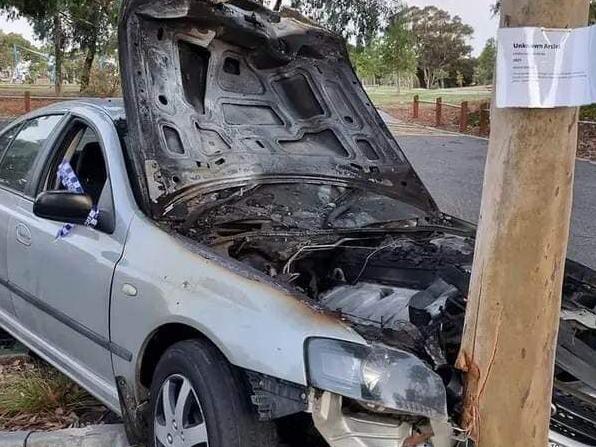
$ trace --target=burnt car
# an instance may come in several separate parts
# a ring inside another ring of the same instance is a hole
[[[474,248],[475,227],[441,213],[355,77],[343,40],[289,10],[278,14],[250,0],[124,0],[120,23],[120,50],[125,112],[121,101],[88,101],[57,104],[21,118],[0,134],[0,230],[7,234],[0,264],[0,324],[99,398],[124,418],[131,442],[154,446],[233,447],[328,445],[334,447],[452,446],[468,442],[458,426],[462,403],[462,376],[454,365],[460,347]],[[596,320],[596,273],[569,260],[566,273],[552,412],[552,444],[566,446],[596,445]]]

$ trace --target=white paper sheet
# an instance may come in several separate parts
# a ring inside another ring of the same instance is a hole
[[[497,79],[497,107],[547,108],[586,105],[596,102],[596,26],[568,30],[556,30],[536,28],[500,28],[498,38]]]

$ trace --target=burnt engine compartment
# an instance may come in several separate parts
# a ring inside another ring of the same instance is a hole
[[[287,237],[267,237],[266,241],[256,238],[230,247],[230,255],[263,271],[283,282],[288,283],[310,297],[314,305],[336,314],[338,318],[348,321],[367,339],[412,352],[429,363],[443,378],[448,389],[450,414],[459,413],[461,386],[459,374],[453,368],[458,353],[465,313],[465,299],[472,260],[473,241],[460,236],[450,236],[429,231],[409,234],[345,236],[339,239],[326,237],[305,244]],[[272,259],[263,255],[263,243],[270,249],[267,253],[286,254],[282,257]],[[288,246],[295,245],[294,250],[289,250]]]
[[[286,236],[259,238],[252,238],[230,247],[230,255],[292,285],[312,298],[317,305],[352,323],[355,329],[367,339],[412,352],[425,361],[443,378],[447,391],[449,413],[456,421],[460,416],[463,389],[461,373],[454,367],[461,343],[474,246],[473,239],[423,229],[418,232],[388,235],[359,236],[304,242]],[[561,325],[557,358],[551,425],[554,430],[570,438],[588,445],[596,445],[596,402],[593,385],[596,380],[596,331],[579,322],[579,316],[590,314],[594,316],[596,288],[569,274],[565,281],[564,310]],[[265,251],[276,255],[263,256]]]
[[[367,339],[412,352],[432,366],[444,379],[450,393],[450,409],[457,414],[459,410],[461,387],[459,375],[453,368],[458,352],[465,312],[465,303],[475,241],[446,219],[430,218],[396,199],[361,190],[328,185],[281,184],[249,186],[199,198],[171,211],[170,216],[177,230],[223,254],[255,268],[309,298],[307,304],[349,322]],[[454,235],[444,233],[449,227]]]
[[[178,214],[185,217],[172,223],[178,231],[268,275],[277,281],[308,296],[308,304],[350,323],[364,338],[414,353],[426,362],[443,378],[447,391],[449,413],[457,421],[463,389],[461,375],[454,367],[461,342],[474,248],[474,232],[463,230],[448,220],[422,218],[402,204],[385,202],[386,198],[342,188],[301,184],[249,187],[199,199],[183,210],[173,210],[171,218]],[[560,433],[589,445],[596,445],[595,401],[596,379],[596,331],[590,325],[596,309],[596,275],[585,267],[569,262],[566,274],[553,403],[552,427]]]

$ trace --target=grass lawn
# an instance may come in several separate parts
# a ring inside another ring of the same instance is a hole
[[[469,87],[461,88],[439,89],[428,90],[424,89],[403,90],[399,93],[395,87],[387,86],[365,88],[374,103],[378,106],[385,106],[401,104],[411,104],[415,95],[419,95],[422,101],[435,101],[437,97],[442,97],[444,103],[458,105],[464,101],[475,102],[479,102],[490,99],[491,95],[491,86],[485,86]]]
[[[384,106],[402,104],[408,104],[412,102],[414,95],[418,94],[423,101],[434,101],[438,97],[442,97],[444,102],[450,104],[458,105],[463,101],[477,102],[489,99],[492,93],[489,86],[428,90],[424,89],[402,90],[399,94],[395,87],[387,86],[380,87],[365,87],[374,103],[378,106]],[[0,96],[22,96],[26,90],[29,90],[33,96],[54,96],[54,89],[53,85],[46,84],[38,85],[0,83]],[[79,96],[79,85],[63,85],[63,96]]]
[[[16,84],[0,83],[0,96],[22,96],[26,90],[30,91],[32,96],[54,96],[54,86],[49,84],[34,85],[32,84]],[[63,86],[63,96],[78,96],[80,87],[78,85],[70,84]]]

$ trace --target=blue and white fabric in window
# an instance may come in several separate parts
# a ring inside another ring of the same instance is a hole
[[[84,194],[83,188],[74,170],[68,161],[63,161],[58,168],[58,176],[62,184],[66,189],[68,191],[73,193]],[[98,225],[99,210],[94,206],[91,211],[84,224],[85,226],[94,227]],[[74,224],[67,223],[58,231],[57,238],[63,238],[69,235],[74,228]]]

